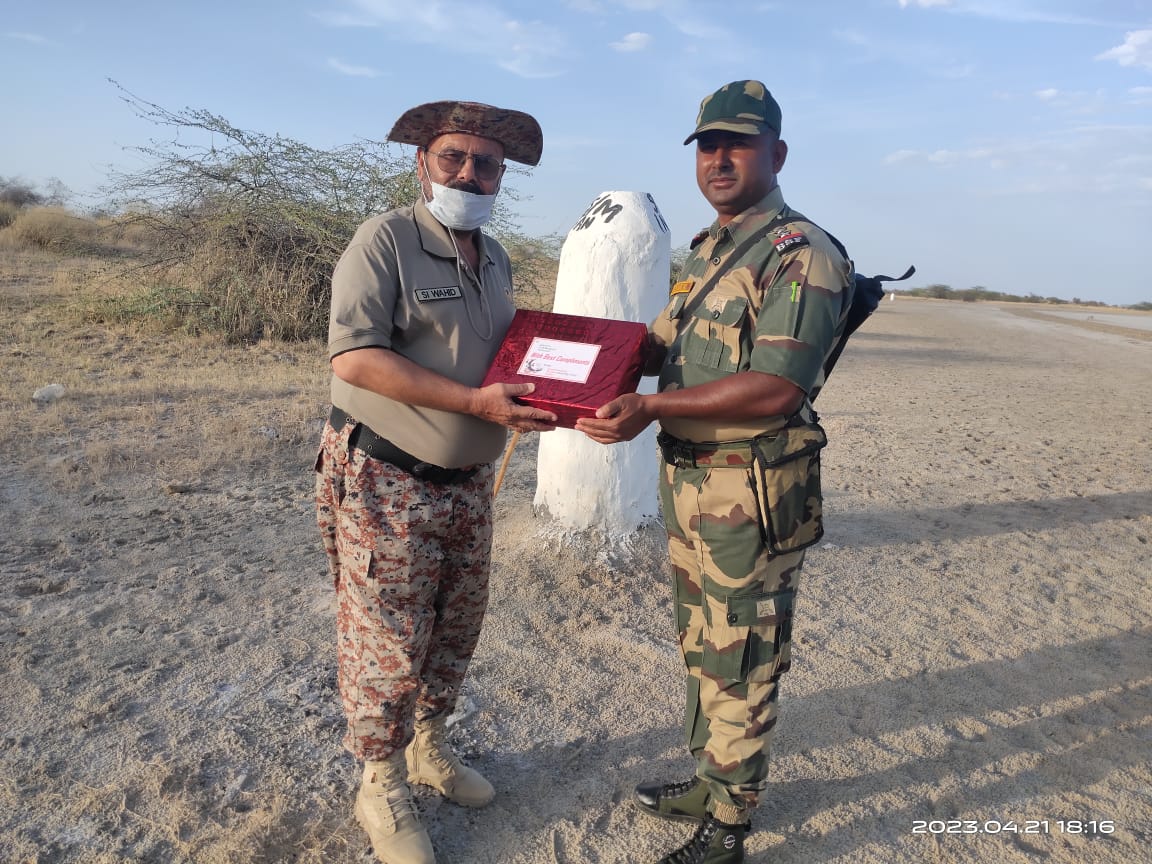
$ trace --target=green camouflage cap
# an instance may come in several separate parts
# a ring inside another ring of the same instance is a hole
[[[503,145],[507,159],[533,166],[538,165],[542,151],[542,132],[537,120],[525,113],[474,102],[438,101],[420,105],[406,111],[396,122],[387,136],[387,140],[424,147],[437,136],[450,133],[464,133],[496,140]]]
[[[683,143],[688,145],[703,132],[717,130],[757,136],[771,127],[778,135],[781,130],[781,108],[762,82],[752,80],[730,82],[702,100],[695,130]]]

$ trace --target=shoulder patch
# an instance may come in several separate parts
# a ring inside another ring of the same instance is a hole
[[[694,236],[691,240],[689,246],[690,249],[694,249],[705,239],[709,236],[709,229],[703,229]]]
[[[777,253],[781,254],[794,249],[809,245],[809,241],[805,234],[789,224],[776,229],[772,242]]]
[[[670,296],[674,296],[683,293],[689,293],[692,289],[694,284],[694,280],[686,280],[677,282],[671,287]]]

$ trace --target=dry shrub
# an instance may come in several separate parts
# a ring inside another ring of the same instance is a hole
[[[143,251],[156,248],[161,243],[161,238],[147,220],[141,219],[139,214],[127,213],[114,216],[104,217],[99,220],[105,233],[112,243],[121,248],[137,251]]]
[[[148,121],[180,132],[174,140],[137,148],[148,164],[139,171],[112,176],[110,205],[126,215],[116,223],[119,231],[135,230],[148,247],[139,260],[151,270],[135,289],[99,311],[110,321],[136,320],[193,333],[219,333],[231,344],[262,339],[295,340],[326,337],[331,271],[360,223],[375,215],[415,201],[419,195],[412,158],[388,144],[368,141],[322,150],[292,139],[238,128],[222,117],[201,109],[171,111],[122,91],[124,100]],[[514,275],[527,300],[552,290],[555,260],[546,260],[550,242],[521,239],[511,210],[519,196],[505,184],[488,228],[508,245],[524,247],[524,255],[514,256]],[[509,173],[526,174],[514,165]]]
[[[556,278],[558,274],[561,239],[556,236],[541,238],[525,238],[515,234],[501,238],[509,254],[513,271],[516,305],[520,308],[547,311],[551,311],[554,302]]]
[[[13,219],[0,233],[4,244],[13,249],[37,249],[61,253],[81,253],[100,250],[99,236],[101,228],[96,222],[73,214],[63,208],[53,207],[42,207],[18,211]]]
[[[295,262],[284,262],[206,244],[190,252],[186,261],[121,270],[105,283],[105,291],[91,293],[88,315],[89,321],[148,324],[164,332],[182,332],[194,335],[219,334],[228,343],[250,343],[266,338],[288,341],[307,340],[327,331],[327,279]]]
[[[19,209],[16,205],[9,203],[0,201],[0,229],[4,229],[16,220]]]

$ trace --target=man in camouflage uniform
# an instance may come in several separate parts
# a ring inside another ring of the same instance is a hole
[[[487,600],[492,527],[493,463],[504,447],[507,427],[523,431],[553,428],[555,415],[514,403],[531,385],[480,385],[514,314],[508,252],[478,229],[488,218],[508,158],[535,166],[543,143],[538,123],[529,115],[470,102],[435,102],[406,111],[389,133],[389,140],[416,145],[421,200],[369,220],[361,226],[334,269],[329,340],[332,406],[317,459],[317,517],[337,594],[338,682],[347,720],[344,744],[365,765],[355,811],[380,861],[390,864],[435,864],[432,845],[411,801],[409,782],[429,784],[457,803],[478,808],[492,800],[494,789],[478,772],[462,764],[445,741],[445,721],[454,704],[478,638]]]
[[[638,807],[654,816],[698,822],[697,832],[687,844],[661,859],[661,864],[734,864],[741,861],[750,815],[766,785],[769,746],[776,722],[779,677],[789,668],[793,605],[805,549],[822,535],[818,453],[826,440],[809,403],[823,383],[823,365],[843,328],[851,300],[852,268],[823,231],[786,205],[775,179],[787,156],[778,104],[760,81],[735,81],[702,101],[695,130],[684,143],[696,142],[697,184],[718,215],[716,221],[692,240],[692,253],[662,315],[651,325],[648,373],[660,375],[656,395],[627,394],[600,408],[595,419],[581,420],[576,427],[603,444],[631,439],[655,419],[660,423],[662,509],[669,539],[677,630],[687,673],[685,728],[688,746],[696,761],[695,775],[684,783],[644,783],[635,789]]]

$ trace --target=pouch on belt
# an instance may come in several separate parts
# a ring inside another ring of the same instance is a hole
[[[826,433],[817,422],[783,428],[771,434],[753,438],[752,448],[757,461],[753,473],[757,487],[761,526],[766,546],[775,555],[795,552],[815,544],[823,537],[822,500],[820,480],[820,452],[827,443]]]

